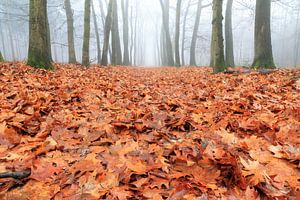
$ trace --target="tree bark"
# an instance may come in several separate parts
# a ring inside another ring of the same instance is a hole
[[[190,65],[192,66],[196,66],[196,46],[198,33],[200,18],[202,10],[202,0],[198,0],[198,4],[196,16],[193,32],[192,37],[190,51]]]
[[[90,31],[90,20],[91,4],[91,0],[85,0],[84,18],[84,33],[83,40],[82,57],[82,65],[85,66],[89,66],[90,63],[89,56]]]
[[[123,63],[125,66],[130,65],[129,54],[129,32],[128,27],[129,29],[128,14],[128,10],[129,6],[128,4],[128,0],[122,0],[122,6],[123,24],[123,43],[124,47],[123,58]]]
[[[108,53],[109,49],[110,33],[112,28],[113,14],[113,8],[114,0],[110,0],[108,6],[107,14],[105,20],[104,34],[104,38],[102,54],[102,58],[101,65],[106,66],[108,65]]]
[[[169,0],[164,0],[164,3],[163,0],[160,0],[161,7],[162,11],[163,19],[163,26],[165,35],[166,43],[166,48],[168,63],[166,63],[170,66],[174,66],[174,58],[172,44],[170,35],[169,24]]]
[[[232,23],[232,10],[233,0],[228,0],[227,3],[225,21],[225,37],[226,45],[225,51],[226,59],[226,66],[234,67],[235,66],[234,61],[233,43]]]
[[[69,63],[75,64],[76,62],[76,57],[74,41],[74,26],[73,11],[71,5],[70,0],[65,0],[64,2],[66,14],[67,19],[67,23],[68,41],[68,49],[69,59]]]
[[[3,56],[2,55],[1,50],[0,53],[0,62],[3,62],[4,60]]]
[[[101,62],[101,54],[100,39],[98,28],[97,17],[95,11],[93,2],[91,2],[92,11],[93,17],[94,26],[96,39],[97,53],[97,64],[100,64]]]
[[[176,66],[180,66],[181,65],[180,60],[180,52],[179,47],[180,31],[180,20],[181,10],[181,6],[182,0],[177,0],[176,13],[176,22],[175,39],[175,64]]]
[[[29,29],[29,40],[28,59],[27,64],[34,67],[48,69],[52,69],[51,59],[51,52],[48,47],[50,42],[47,36],[47,0],[30,0]]]
[[[276,68],[274,63],[272,50],[271,35],[270,19],[271,11],[271,0],[256,0],[256,4],[255,25],[255,55],[254,60],[252,66],[254,68]]]
[[[210,65],[213,69],[214,73],[216,73],[223,72],[226,68],[225,66],[224,51],[222,23],[223,18],[222,13],[222,8],[223,0],[213,0],[213,11],[212,26],[212,30],[211,51],[211,63]]]

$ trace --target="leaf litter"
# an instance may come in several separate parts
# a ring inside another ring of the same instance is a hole
[[[0,68],[0,199],[9,199],[164,199],[299,199],[300,180],[300,109],[299,70],[277,70],[273,73],[264,74],[253,72],[238,74],[223,74],[213,75],[208,68],[139,68],[117,67],[101,68],[97,67],[83,68],[73,65],[56,65],[56,71],[48,71],[30,68],[22,63],[3,63]]]

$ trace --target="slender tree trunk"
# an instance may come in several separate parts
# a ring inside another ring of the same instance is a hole
[[[166,42],[166,47],[168,63],[169,66],[174,66],[174,58],[172,45],[169,28],[169,0],[160,0],[161,7],[162,11],[163,19],[163,25],[165,34]]]
[[[275,64],[274,63],[272,50],[271,35],[270,19],[271,11],[271,0],[257,0],[256,3],[255,25],[255,55],[254,60],[252,66],[254,68],[275,68]]]
[[[222,13],[222,8],[223,0],[213,0],[213,10],[212,27],[212,31],[211,52],[211,67],[213,67],[214,73],[218,73],[223,71],[226,69],[225,65],[224,54],[223,33],[222,28],[222,22],[223,18]]]
[[[234,61],[233,42],[232,23],[232,10],[233,0],[228,0],[227,3],[225,21],[225,37],[226,45],[225,51],[226,59],[226,66],[230,66],[233,67],[235,66]]]
[[[48,47],[50,42],[47,36],[47,0],[30,0],[29,35],[29,40],[28,59],[27,64],[34,67],[48,69],[52,69],[51,60],[50,61],[51,56],[51,52]]]
[[[49,52],[53,52],[51,50],[51,39],[50,30],[50,26],[48,18],[48,14],[46,12],[46,25],[48,26],[46,26],[47,42],[47,47]],[[49,58],[51,62],[53,61],[52,58],[52,53],[50,53],[49,56]]]
[[[185,42],[186,30],[186,26],[187,18],[189,10],[191,4],[191,0],[189,0],[184,16],[182,32],[182,40],[181,53],[182,65],[185,65]]]
[[[95,33],[96,37],[97,53],[97,64],[100,64],[101,62],[101,54],[100,39],[99,33],[98,29],[97,18],[95,11],[93,2],[91,2],[92,10],[93,18]]]
[[[14,61],[16,60],[15,49],[13,37],[13,34],[11,28],[11,24],[9,23],[7,23],[7,27],[9,39],[9,42],[11,50],[12,60]],[[6,15],[8,20],[11,21],[11,15],[8,11]],[[6,6],[8,9],[9,5],[9,0],[6,0]]]
[[[110,0],[108,5],[106,18],[105,19],[104,36],[103,48],[102,55],[102,59],[101,63],[103,66],[107,66],[108,64],[108,53],[109,49],[110,33],[112,28],[113,14],[113,8],[114,0]]]
[[[85,0],[84,18],[84,33],[83,40],[82,57],[82,65],[85,66],[89,66],[90,62],[89,57],[89,50],[90,44],[89,46],[90,40],[90,18],[91,4],[91,0]]]
[[[129,32],[128,27],[129,25],[128,20],[128,10],[129,6],[128,4],[128,0],[122,0],[122,6],[123,24],[123,42],[124,48],[123,63],[125,66],[130,65],[129,54]]]
[[[117,2],[118,1],[114,0],[113,14],[112,31],[112,65],[122,65],[122,56],[120,39],[118,23],[118,9]]]
[[[133,55],[134,43],[133,38],[134,40],[134,31],[133,16],[133,6],[131,6],[130,15],[130,31],[131,35],[130,40],[130,62],[131,64],[135,63],[133,61]]]
[[[202,10],[202,0],[198,0],[198,4],[196,16],[193,32],[192,37],[190,51],[190,65],[192,66],[196,66],[196,46],[198,33],[200,18]]]
[[[176,15],[176,22],[175,39],[175,64],[176,66],[180,66],[181,65],[180,62],[180,51],[179,47],[180,31],[180,20],[181,10],[181,6],[182,0],[177,0]]]
[[[68,49],[69,59],[69,63],[76,63],[76,57],[74,41],[74,26],[73,11],[71,5],[70,0],[65,0],[64,2],[66,14],[67,19],[67,23],[68,41]]]

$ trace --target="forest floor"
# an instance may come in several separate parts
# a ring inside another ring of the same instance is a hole
[[[208,68],[159,68],[153,69],[121,67],[98,68],[100,67],[83,68],[69,65],[57,65],[55,72],[30,68],[21,63],[5,63],[0,65],[0,199],[117,199],[183,199],[190,200],[199,197],[206,199],[268,199],[274,197],[299,198],[300,181],[300,86],[299,82],[300,70],[279,70],[269,74],[262,74],[255,72],[230,75],[226,74],[213,75]]]

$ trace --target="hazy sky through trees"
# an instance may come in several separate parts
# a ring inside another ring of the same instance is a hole
[[[134,24],[137,15],[136,44],[135,42],[136,65],[144,65],[151,66],[160,64],[160,51],[159,46],[162,24],[162,15],[159,0],[129,0],[129,34],[130,38],[129,45],[132,45],[134,28],[132,31],[130,23]],[[297,20],[300,4],[298,0],[281,0],[272,2],[272,17],[271,24],[274,60],[277,66],[294,66],[296,55],[295,49],[297,40],[299,43],[299,21],[297,26]],[[1,52],[7,60],[25,60],[27,56],[28,42],[28,0],[0,0],[0,24],[1,28],[0,35]],[[234,52],[236,65],[250,65],[253,60],[254,48],[254,16],[255,0],[234,0],[233,7],[233,30]],[[54,61],[66,63],[68,60],[67,37],[67,28],[65,12],[63,8],[63,0],[48,0],[48,13],[50,26],[52,49],[52,54]],[[211,15],[212,13],[211,6],[203,9],[201,14],[196,51],[196,61],[199,66],[205,66],[209,65],[210,56],[211,22]],[[81,62],[83,31],[83,18],[84,0],[71,0],[72,7],[74,11],[75,45],[77,61]],[[191,0],[191,4],[187,18],[185,44],[185,52],[184,52],[186,63],[189,63],[189,50],[197,7],[198,0]],[[170,32],[173,45],[174,45],[175,29],[175,24],[176,0],[170,0]],[[97,60],[97,54],[95,34],[92,18],[91,21],[91,33],[90,58],[94,64]],[[94,1],[100,35],[101,48],[103,41],[103,27],[98,0]],[[119,12],[119,24],[120,36],[122,39],[122,27],[121,0],[117,0]],[[187,7],[188,0],[183,0],[181,11],[181,30],[180,37],[182,36],[183,15]],[[108,1],[102,0],[105,13]],[[211,2],[211,0],[203,0],[203,5]],[[225,0],[223,8],[225,17],[226,0]],[[300,61],[298,59],[297,64],[299,65]],[[182,39],[180,38],[180,47]]]

